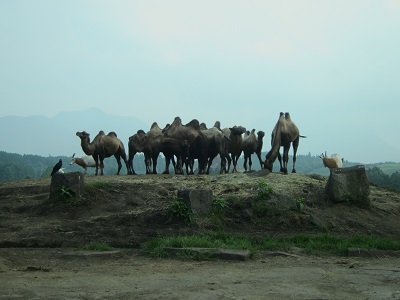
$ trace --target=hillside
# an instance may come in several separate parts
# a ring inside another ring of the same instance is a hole
[[[172,235],[210,230],[224,230],[230,232],[249,234],[253,236],[292,234],[302,232],[330,232],[346,236],[358,234],[376,235],[383,237],[398,238],[400,234],[400,194],[389,190],[371,186],[371,209],[364,209],[346,204],[332,204],[325,196],[324,190],[327,178],[319,175],[294,174],[284,175],[276,173],[267,174],[263,172],[200,176],[152,175],[122,176],[86,176],[86,191],[83,199],[76,199],[69,203],[48,202],[50,178],[13,181],[0,184],[0,247],[76,247],[93,241],[103,241],[115,247],[138,247],[150,238],[160,235]],[[171,217],[170,204],[179,189],[188,188],[211,189],[215,199],[225,199],[228,206],[224,210],[222,219],[203,218],[187,224]],[[256,203],[257,194],[263,184],[271,189],[269,200]],[[295,207],[298,200],[306,204],[301,211]]]
[[[330,233],[347,237],[362,235],[385,237],[398,240],[400,233],[400,193],[371,186],[371,208],[367,209],[345,204],[334,204],[325,198],[324,188],[328,178],[319,175],[266,173],[260,172],[201,176],[152,175],[122,176],[87,176],[83,198],[67,198],[60,202],[49,201],[50,178],[20,180],[0,184],[0,298],[13,299],[189,299],[262,299],[266,296],[278,299],[397,299],[399,294],[399,258],[393,257],[378,258],[311,256],[294,250],[288,253],[269,251],[260,253],[246,261],[185,261],[173,259],[153,259],[143,256],[140,249],[144,242],[159,236],[185,235],[210,231],[242,234],[255,239],[270,236],[288,237],[298,233]],[[190,223],[171,217],[171,204],[178,190],[184,188],[211,189],[218,204],[226,201],[227,206],[220,206],[223,213],[200,218],[193,217]],[[91,251],[79,250],[82,246],[100,242],[113,246],[112,251]],[[258,199],[258,193],[268,191],[269,198]],[[305,203],[304,209],[299,209],[296,203]]]

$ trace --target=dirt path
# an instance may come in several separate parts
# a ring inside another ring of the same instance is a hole
[[[297,255],[281,257],[265,256],[252,259],[245,262],[220,261],[202,262],[151,259],[140,256],[137,250],[118,250],[107,253],[81,252],[65,249],[0,249],[0,299],[221,299],[400,299],[400,258],[365,259],[361,258],[325,258]]]

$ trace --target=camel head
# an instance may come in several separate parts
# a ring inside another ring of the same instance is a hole
[[[76,136],[77,136],[82,140],[89,139],[90,135],[90,134],[85,131],[81,131],[83,132],[76,132]]]
[[[240,135],[246,132],[246,128],[242,126],[236,126],[235,124],[235,126],[228,128],[231,130],[231,134],[236,135]]]
[[[270,171],[271,172],[272,172],[273,164],[273,162],[270,156],[271,156],[271,152],[269,152],[268,154],[267,152],[266,158],[264,162],[264,169],[266,169]]]
[[[259,139],[261,139],[265,136],[265,132],[263,131],[258,131],[257,134]]]

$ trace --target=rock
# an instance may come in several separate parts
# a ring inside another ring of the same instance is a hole
[[[369,198],[370,190],[368,178],[365,169],[364,165],[358,165],[352,167],[344,168],[332,169],[327,183],[325,189],[328,196],[332,201],[337,202],[349,202],[355,204],[359,206],[368,207],[370,206],[370,202]]]
[[[50,193],[50,199],[57,199],[61,197],[78,197],[82,195],[84,191],[84,182],[85,174],[78,172],[73,172],[69,173],[58,173],[54,174],[51,178]]]
[[[178,192],[178,198],[183,199],[186,205],[191,212],[195,215],[207,215],[212,212],[213,204],[213,194],[211,189],[179,189]]]

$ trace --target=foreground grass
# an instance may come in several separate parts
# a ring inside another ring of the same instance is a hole
[[[318,255],[323,255],[325,254],[342,256],[347,255],[348,248],[363,248],[383,250],[400,250],[400,241],[396,241],[384,238],[363,235],[359,235],[348,238],[336,236],[331,234],[300,234],[289,237],[265,237],[257,240],[253,240],[245,236],[222,233],[209,232],[201,235],[165,237],[158,237],[149,241],[145,244],[143,249],[146,254],[152,257],[167,257],[168,253],[163,249],[170,247],[184,248],[191,247],[211,248],[232,249],[245,249],[250,250],[253,255],[259,251],[264,250],[278,250],[287,251],[294,247],[302,248],[306,253]]]

